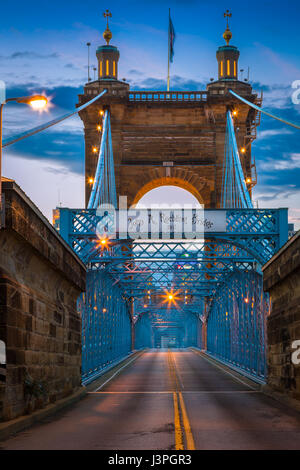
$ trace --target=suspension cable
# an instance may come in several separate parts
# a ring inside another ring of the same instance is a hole
[[[300,125],[296,124],[274,115],[266,111],[253,103],[250,102],[244,98],[243,98],[231,90],[229,90],[229,94],[230,93],[238,99],[243,102],[249,106],[262,113],[274,119],[284,123],[297,129],[300,129]]]
[[[26,138],[36,134],[48,128],[57,124],[78,113],[84,109],[92,104],[103,96],[107,91],[106,89],[94,98],[83,105],[77,108],[76,110],[59,117],[46,123],[42,125],[31,129],[25,132],[6,139],[3,142],[2,148],[15,143]]]

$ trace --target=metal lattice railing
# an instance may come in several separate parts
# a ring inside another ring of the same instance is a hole
[[[212,300],[207,320],[207,351],[217,358],[242,369],[254,376],[264,379],[266,375],[266,319],[269,312],[269,297],[263,290],[262,274],[254,272],[235,273],[228,277],[224,283],[218,290]]]
[[[97,377],[105,368],[128,354],[131,349],[131,323],[130,316],[127,305],[118,287],[112,285],[112,280],[107,275],[96,270],[92,270],[87,273],[87,288],[86,293],[81,296],[78,302],[78,309],[82,318],[82,375],[83,383],[87,383],[88,381]]]

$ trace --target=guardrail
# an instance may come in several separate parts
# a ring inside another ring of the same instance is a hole
[[[129,91],[128,94],[129,101],[136,102],[203,102],[207,100],[207,91],[197,91],[193,92],[191,91],[187,92],[179,91]]]

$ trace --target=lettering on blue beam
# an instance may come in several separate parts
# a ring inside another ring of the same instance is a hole
[[[127,239],[158,239],[162,238],[187,239],[202,239],[205,233],[219,233],[226,232],[226,210],[206,211],[197,208],[193,209],[188,208],[162,209],[145,209],[145,208],[117,210],[112,206],[108,208],[106,204],[104,207],[98,207],[96,214],[98,218],[96,232],[98,237],[106,236],[110,238]]]

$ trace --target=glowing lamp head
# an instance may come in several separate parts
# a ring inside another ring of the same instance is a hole
[[[101,117],[102,115],[103,117],[104,112],[102,109],[99,113]]]
[[[101,239],[100,241],[101,245],[105,246],[107,244],[107,240],[105,239]]]
[[[92,153],[97,153],[97,147],[93,147],[92,151],[94,152]]]
[[[144,308],[147,308],[147,304],[144,304]]]
[[[93,184],[94,182],[94,178],[90,177],[88,180],[89,185],[90,184]]]
[[[168,294],[168,300],[170,300],[170,301],[174,299],[174,298],[173,294]]]
[[[251,179],[249,176],[247,179],[246,177],[246,183],[249,184],[250,184],[252,180]]]
[[[34,110],[42,110],[46,108],[48,101],[46,97],[41,95],[42,96],[35,96],[31,97],[28,103]]]
[[[237,110],[233,110],[233,112],[232,113],[234,117],[236,117],[238,113]]]
[[[241,148],[241,153],[246,153],[246,148],[244,147]]]
[[[107,311],[106,307],[105,309],[104,307],[102,311],[104,312],[102,313],[104,313],[108,312]]]
[[[247,298],[245,298],[244,301],[245,303],[249,303],[249,299]]]
[[[101,129],[101,125],[98,125],[97,128],[97,129],[100,133]]]

